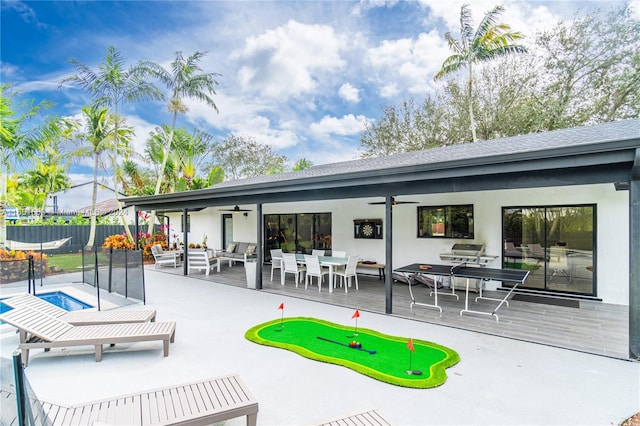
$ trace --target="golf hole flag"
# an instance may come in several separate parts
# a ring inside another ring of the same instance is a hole
[[[352,314],[352,319],[360,317],[359,310],[356,309],[353,315]]]
[[[412,339],[410,338],[407,344],[408,349],[412,352],[415,352],[415,350]]]
[[[284,310],[284,303],[281,303],[278,308],[278,310]]]

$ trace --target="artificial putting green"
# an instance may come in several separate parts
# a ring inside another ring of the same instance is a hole
[[[400,386],[415,388],[430,388],[442,385],[447,379],[445,369],[454,365],[460,360],[459,355],[451,349],[435,343],[417,339],[412,340],[415,352],[411,353],[407,345],[409,338],[391,336],[368,329],[357,328],[357,337],[352,337],[355,327],[349,327],[313,318],[293,317],[270,321],[251,328],[244,334],[247,339],[256,343],[289,350],[308,358],[319,361],[341,365],[378,380]],[[352,340],[361,343],[362,350],[356,349],[317,338],[320,337],[348,345]],[[409,369],[422,371],[422,375],[406,374]],[[376,351],[372,355],[369,351]]]

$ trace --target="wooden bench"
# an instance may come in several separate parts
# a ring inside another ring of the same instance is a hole
[[[357,267],[373,269],[377,269],[378,271],[378,275],[380,280],[384,280],[386,277],[385,270],[385,266],[384,264],[372,263],[368,263],[358,262]]]
[[[392,426],[385,418],[383,418],[377,410],[371,410],[365,412],[323,423],[319,426],[352,426],[356,425],[361,426]]]
[[[121,396],[116,398],[67,407],[39,401],[42,411],[53,425],[87,425],[94,424],[127,425],[208,425],[246,415],[247,426],[257,425],[258,403],[251,394],[237,375],[230,375],[133,394]],[[15,402],[15,395],[11,396],[3,389],[2,401],[10,399]],[[38,423],[45,424],[47,419],[38,418]]]

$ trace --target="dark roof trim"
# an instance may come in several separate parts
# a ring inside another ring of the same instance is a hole
[[[304,171],[226,182],[202,190],[152,196],[125,198],[125,204],[147,209],[186,208],[248,203],[347,198],[437,192],[454,192],[477,186],[477,182],[483,182],[487,190],[512,187],[515,180],[526,187],[568,184],[578,184],[629,180],[630,169],[636,159],[636,151],[640,146],[640,119],[633,119],[593,126],[459,145],[449,146],[398,155],[317,166]],[[599,173],[603,165],[612,173]]]

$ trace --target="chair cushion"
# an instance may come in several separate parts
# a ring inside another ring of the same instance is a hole
[[[244,256],[244,254],[247,250],[247,248],[249,245],[249,243],[242,242],[238,242],[240,243],[237,243],[235,253],[238,253]]]
[[[225,251],[228,253],[233,253],[235,251],[236,247],[236,243],[230,243],[227,247]]]

